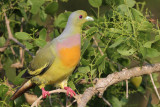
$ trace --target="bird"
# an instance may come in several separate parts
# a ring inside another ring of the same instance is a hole
[[[28,80],[19,88],[18,88],[16,92],[11,96],[11,100],[14,100],[28,90],[33,87],[37,85],[42,91],[42,98],[44,99],[51,94],[48,93],[50,92],[45,90],[45,86],[53,84],[54,86],[59,87],[66,90],[68,95],[72,96],[77,94],[71,89],[71,88],[67,86],[67,82],[69,77],[72,73],[76,67],[80,60],[81,50],[81,33],[83,24],[88,21],[94,21],[93,17],[88,16],[86,11],[82,10],[78,10],[71,13],[68,19],[66,26],[61,34],[50,42],[46,44],[43,48],[39,49],[35,56],[29,64],[25,72],[22,76],[22,78],[26,78]]]

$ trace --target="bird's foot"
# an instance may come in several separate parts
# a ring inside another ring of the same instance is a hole
[[[69,87],[64,87],[64,88],[67,92],[67,96],[71,95],[70,96],[71,98],[74,94],[75,97],[76,93]]]
[[[42,96],[44,100],[47,96],[47,95],[50,96],[49,91],[46,91],[43,87],[42,90]]]

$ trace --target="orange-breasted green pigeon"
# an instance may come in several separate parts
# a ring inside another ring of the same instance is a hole
[[[48,94],[49,96],[49,92],[44,89],[46,85],[50,84],[54,84],[54,85],[66,90],[71,96],[76,94],[75,93],[70,87],[67,87],[67,82],[68,78],[71,74],[79,62],[80,58],[81,48],[81,29],[83,24],[87,21],[93,21],[93,18],[89,17],[85,11],[81,10],[77,10],[70,15],[66,26],[64,30],[61,35],[60,35],[38,51],[36,55],[30,63],[27,70],[22,76],[28,79],[28,81],[23,84],[14,94],[11,98],[12,101],[21,95],[26,91],[32,87],[36,85],[38,85],[41,90],[42,90],[42,95],[44,99]]]

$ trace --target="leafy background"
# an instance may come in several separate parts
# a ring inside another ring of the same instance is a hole
[[[151,8],[153,2],[148,3],[149,1],[121,0],[87,0],[89,1],[81,0],[29,0],[0,0],[0,50],[5,46],[8,40],[8,33],[6,27],[4,16],[5,11],[10,22],[10,27],[14,37],[35,55],[37,50],[42,47],[48,42],[59,35],[63,30],[66,24],[68,17],[72,11],[79,9],[85,10],[96,20],[93,22],[88,22],[84,24],[82,32],[82,38],[81,61],[77,68],[69,80],[68,85],[78,93],[82,93],[87,88],[94,85],[93,80],[96,78],[100,78],[105,77],[109,74],[120,71],[124,68],[131,68],[137,66],[141,66],[145,63],[156,63],[160,61],[160,38],[159,21],[155,18],[159,18],[159,12],[153,10],[156,8]],[[23,95],[14,101],[10,101],[9,99],[18,86],[22,84],[24,80],[20,77],[25,71],[29,63],[33,58],[18,45],[11,40],[6,49],[0,52],[0,73],[1,79],[0,90],[0,106],[4,107],[9,106],[25,106],[25,107],[29,106],[30,102],[24,99],[29,97]],[[120,82],[108,88],[103,96],[111,103],[113,107],[127,107],[131,106],[136,107],[144,107],[144,105],[150,107],[158,107],[159,102],[155,96],[149,76],[146,75],[130,79],[129,81],[129,99],[125,98],[126,91],[125,82]],[[50,101],[47,98],[40,106],[61,106],[66,103],[66,98],[64,94],[56,94],[51,96]],[[99,97],[94,96],[87,106],[91,107],[102,106],[108,106]],[[29,91],[32,94],[40,96],[41,95],[41,91],[37,86]],[[153,75],[157,88],[159,88],[159,83],[158,74],[153,74]],[[47,90],[51,90],[56,88],[47,85]],[[89,84],[81,84],[82,79]],[[159,0],[155,0],[155,4],[159,4]],[[71,105],[76,107],[76,104]]]

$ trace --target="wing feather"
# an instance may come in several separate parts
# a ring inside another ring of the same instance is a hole
[[[49,69],[52,64],[53,63],[55,58],[54,47],[50,42],[49,44],[48,44],[43,48],[38,51],[36,55],[30,63],[26,72],[27,75],[26,76],[24,75],[22,76],[26,78],[30,76],[31,77],[42,74]]]

